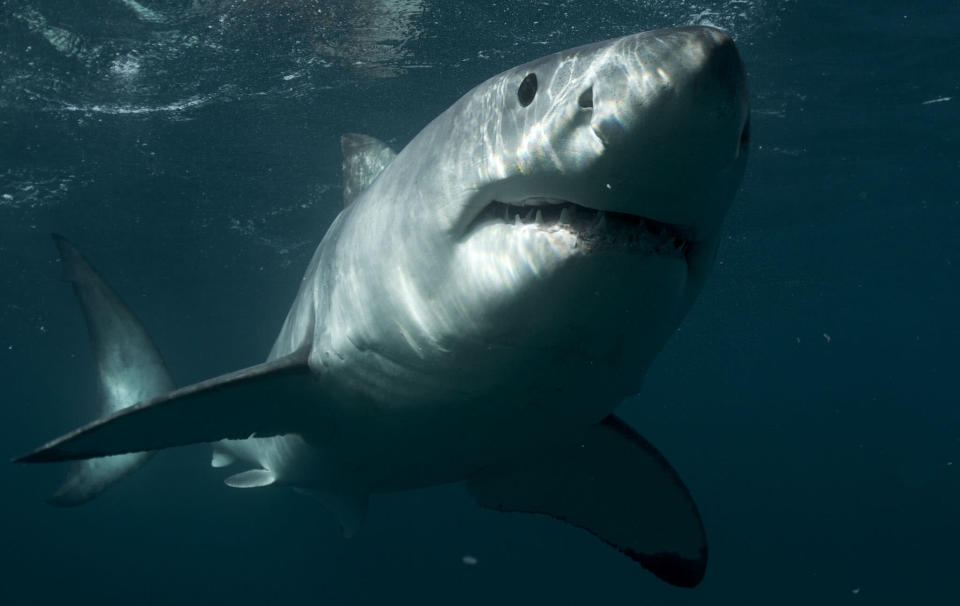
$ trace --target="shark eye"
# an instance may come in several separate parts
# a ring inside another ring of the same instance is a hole
[[[528,106],[533,101],[537,91],[538,84],[536,75],[534,73],[530,73],[521,82],[517,92],[518,99],[521,106],[524,107]]]

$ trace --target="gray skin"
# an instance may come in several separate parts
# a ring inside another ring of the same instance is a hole
[[[427,126],[335,220],[314,255],[269,360],[307,349],[324,412],[297,435],[223,443],[225,449],[274,473],[278,481],[330,494],[362,495],[462,480],[484,466],[576,437],[640,388],[647,368],[697,297],[713,263],[722,221],[740,181],[745,162],[748,103],[744,69],[731,39],[719,29],[694,27],[644,33],[564,51],[509,70],[477,86]],[[654,228],[614,226],[592,208],[655,220]],[[538,221],[536,208],[555,210],[560,201],[574,202],[573,219]],[[537,92],[525,107],[517,94],[521,83],[532,72],[538,80]]]
[[[647,368],[696,299],[713,264],[723,219],[741,179],[746,159],[749,110],[744,69],[734,43],[720,29],[692,27],[643,33],[561,52],[499,74],[472,90],[420,132],[396,157],[379,142],[345,138],[346,207],[333,223],[315,253],[267,362],[140,402],[72,432],[19,459],[26,462],[73,460],[219,440],[212,464],[220,468],[240,458],[254,466],[225,480],[233,487],[288,485],[318,495],[350,533],[360,524],[369,494],[465,480],[479,504],[495,509],[544,512],[590,530],[674,585],[693,586],[702,578],[707,556],[704,530],[689,492],[660,453],[610,414],[625,397],[639,392]],[[135,368],[122,379],[131,390],[139,384]],[[155,369],[143,367],[143,382],[159,376]]]

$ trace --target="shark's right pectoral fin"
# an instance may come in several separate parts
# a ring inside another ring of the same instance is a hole
[[[558,447],[496,469],[490,469],[470,479],[467,484],[468,490],[481,506],[500,511],[542,513],[587,530],[632,558],[664,581],[678,586],[693,587],[702,580],[707,563],[707,545],[703,525],[689,492],[671,466],[653,446],[615,416],[610,416],[600,424],[590,428],[582,440],[574,445]]]
[[[214,378],[129,407],[71,432],[18,459],[19,462],[54,462],[160,449],[187,444],[278,435],[309,430],[320,425],[316,412],[322,408],[317,377],[307,365],[307,351],[303,350],[275,360]]]

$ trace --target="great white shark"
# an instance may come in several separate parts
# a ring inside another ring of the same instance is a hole
[[[687,27],[641,33],[559,52],[506,71],[475,87],[429,124],[398,154],[370,136],[344,135],[344,206],[317,248],[266,362],[180,389],[174,387],[155,347],[131,312],[68,241],[58,237],[65,277],[74,283],[94,342],[105,416],[17,459],[26,462],[80,460],[53,501],[69,505],[87,500],[143,462],[147,452],[191,443],[214,442],[213,467],[242,463],[246,467],[225,480],[234,487],[288,486],[314,495],[335,514],[349,535],[361,524],[370,494],[462,481],[479,505],[498,510],[543,513],[587,529],[671,584],[694,587],[706,571],[707,543],[697,507],[676,472],[652,445],[612,414],[623,399],[639,392],[647,369],[695,300],[714,262],[722,224],[745,169],[749,135],[749,105],[744,65],[730,36],[711,27]]]

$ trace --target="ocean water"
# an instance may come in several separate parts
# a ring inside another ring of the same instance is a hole
[[[960,334],[960,11],[958,2],[701,1],[475,2],[440,0],[102,0],[94,2],[3,0],[0,14],[0,453],[13,457],[95,416],[96,389],[86,332],[69,286],[61,282],[51,231],[70,236],[137,313],[154,337],[179,385],[262,361],[280,325],[311,253],[341,205],[339,135],[366,132],[400,148],[430,120],[476,83],[514,65],[566,47],[649,29],[697,22],[731,30],[747,65],[751,85],[753,150],[714,273],[700,299],[651,369],[643,393],[624,402],[618,412],[669,457],[696,498],[710,538],[710,565],[700,588],[673,589],[586,533],[545,518],[481,511],[458,485],[375,497],[364,530],[348,541],[316,502],[284,490],[233,491],[208,466],[209,448],[196,446],[167,451],[95,501],[75,509],[56,509],[43,502],[64,474],[64,467],[0,464],[0,604],[314,603],[319,604],[960,604],[960,401],[955,390]]]

